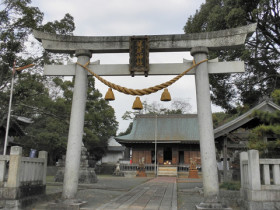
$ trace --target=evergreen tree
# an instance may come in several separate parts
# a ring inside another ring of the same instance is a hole
[[[31,69],[33,72],[25,70],[19,73],[15,76],[15,82],[12,106],[12,115],[21,116],[29,118],[34,122],[27,131],[28,137],[16,140],[23,146],[25,154],[28,154],[30,148],[41,150],[45,150],[49,152],[49,162],[51,163],[55,159],[54,154],[59,154],[59,151],[65,150],[66,139],[65,134],[66,125],[61,125],[61,119],[65,119],[62,113],[57,111],[59,105],[57,101],[53,100],[51,84],[53,79],[47,79],[41,76],[43,63],[49,63],[56,62],[58,58],[62,58],[62,55],[56,56],[46,52],[39,46],[34,46],[30,40],[31,34],[33,29],[40,30],[47,32],[55,32],[58,34],[66,34],[71,35],[75,27],[73,17],[67,13],[62,20],[42,24],[44,14],[36,7],[30,6],[31,0],[3,0],[0,5],[0,98],[1,102],[0,109],[0,116],[2,121],[6,119],[7,117],[12,71],[14,60],[17,66],[22,66],[33,63],[36,67]],[[6,125],[4,121],[1,125]],[[31,51],[27,48],[33,48]]]
[[[246,104],[251,105],[258,102],[259,98],[265,95],[270,95],[273,90],[280,87],[279,74],[279,67],[280,31],[280,21],[279,12],[280,4],[278,0],[226,0],[207,0],[205,4],[202,4],[200,8],[194,16],[189,17],[184,29],[186,33],[206,32],[209,31],[222,30],[245,25],[252,23],[257,23],[257,30],[246,42],[246,47],[242,47],[234,50],[228,50],[214,51],[210,52],[210,58],[218,57],[221,60],[229,61],[241,59],[245,61],[246,66],[246,70],[245,74],[230,75],[228,74],[210,75],[211,91],[211,97],[214,103],[220,106],[230,112],[235,112],[235,103],[239,102],[244,105]]]
[[[42,47],[33,45],[29,40],[30,35],[33,29],[40,30],[46,32],[65,35],[72,35],[75,28],[74,19],[70,14],[66,14],[62,20],[42,24],[43,18],[43,14],[38,8],[30,6],[31,0],[6,0],[1,3],[0,20],[0,42],[1,46],[0,51],[0,118],[6,118],[8,105],[13,62],[16,60],[18,66],[34,63],[37,68],[32,68],[32,71],[24,71],[15,76],[15,82],[12,107],[12,114],[29,118],[34,121],[25,131],[28,135],[17,140],[24,148],[25,153],[28,154],[30,149],[45,150],[49,153],[49,163],[52,164],[65,153],[68,135],[74,82],[65,80],[61,77],[49,78],[42,76],[42,68],[44,64],[59,63],[71,59],[68,55],[61,54],[57,55],[44,51]],[[98,160],[104,153],[107,142],[110,136],[115,135],[118,123],[116,121],[114,110],[105,100],[101,99],[101,94],[94,87],[94,79],[89,77],[89,85],[85,119],[85,135],[83,140],[88,149]],[[27,49],[26,44],[28,40],[32,49],[40,49],[34,54]]]
[[[273,113],[261,111],[256,111],[253,113],[253,117],[260,119],[260,121],[264,123],[260,125],[253,129],[250,136],[249,147],[251,149],[256,149],[260,151],[261,156],[266,157],[275,157],[279,158],[280,156],[280,111],[276,111]],[[278,89],[279,90],[275,90],[272,94],[273,101],[279,105],[280,105],[280,90]]]
[[[28,135],[16,139],[18,143],[24,146],[24,149],[27,155],[30,149],[43,150],[48,152],[48,161],[50,165],[53,165],[57,159],[61,157],[65,152],[67,142],[71,104],[71,99],[64,97],[64,92],[62,87],[60,92],[63,92],[63,95],[54,97],[56,96],[50,94],[51,90],[45,84],[45,77],[35,74],[21,74],[15,86],[14,96],[13,107],[14,109],[13,114],[20,116],[25,116],[32,119],[33,123],[28,126],[25,131]],[[54,86],[59,87],[63,83],[61,79],[57,78],[54,78]],[[65,83],[69,83],[67,80]]]
[[[109,105],[107,101],[102,98],[102,94],[95,88],[94,79],[93,77],[89,77],[88,90],[86,107],[85,122],[85,129],[84,127],[85,134],[83,140],[88,150],[93,157],[97,160],[101,159],[101,158],[106,152],[108,140],[111,136],[115,136],[118,126],[118,122],[116,121],[115,112],[113,108]]]

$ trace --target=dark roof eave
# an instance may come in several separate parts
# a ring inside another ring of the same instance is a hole
[[[265,106],[269,106],[268,105],[272,107],[276,110],[279,110],[280,112],[280,107],[271,101],[270,100],[266,101],[268,100],[262,102],[256,106],[252,108],[245,113],[231,121],[214,129],[214,133],[215,139],[219,137],[227,134],[237,129],[246,123],[254,119],[251,115],[252,114],[254,110],[262,110]]]

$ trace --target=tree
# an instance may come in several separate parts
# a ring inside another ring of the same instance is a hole
[[[235,113],[221,112],[217,112],[212,114],[213,123],[213,127],[216,128],[222,125],[231,121],[240,116],[249,110],[250,108],[249,106],[245,106],[238,104],[235,109],[236,110]]]
[[[184,114],[189,113],[191,109],[191,105],[189,104],[188,99],[186,99],[176,98],[172,100],[171,108],[172,109],[166,108],[161,104],[155,101],[150,104],[146,101],[143,102],[143,109],[138,111],[127,111],[123,114],[122,119],[125,120],[131,120],[135,118],[135,115],[140,114]]]
[[[273,113],[261,111],[255,111],[252,116],[257,118],[264,123],[260,125],[253,129],[250,136],[249,144],[249,148],[252,149],[256,149],[260,151],[260,155],[264,157],[275,157],[279,158],[280,146],[280,111],[276,111]],[[273,91],[272,96],[274,102],[280,105],[279,101],[280,95],[280,89]]]
[[[25,131],[30,135],[24,139],[18,139],[21,145],[24,145],[25,153],[28,153],[30,148],[41,150],[47,150],[49,153],[49,162],[51,163],[55,159],[54,154],[60,154],[65,148],[66,141],[65,130],[67,123],[61,119],[65,119],[64,112],[58,110],[65,110],[59,104],[59,100],[52,100],[53,96],[50,95],[51,90],[52,80],[41,76],[42,68],[43,63],[52,63],[60,57],[68,58],[64,55],[55,56],[50,53],[45,52],[41,49],[35,54],[29,52],[26,44],[29,40],[32,29],[42,30],[49,32],[55,32],[59,34],[67,34],[71,35],[75,27],[73,17],[67,13],[61,21],[48,22],[46,25],[42,25],[43,17],[43,13],[36,7],[30,7],[31,0],[5,0],[1,2],[0,21],[0,96],[1,103],[0,108],[0,116],[3,120],[7,114],[7,109],[8,105],[12,72],[11,70],[15,60],[17,66],[23,66],[31,63],[36,64],[36,68],[32,69],[32,73],[24,71],[16,75],[12,108],[12,114],[29,118],[35,122]]]
[[[33,29],[42,30],[46,32],[55,32],[58,34],[66,34],[71,35],[75,28],[75,26],[73,18],[70,14],[66,14],[64,18],[59,21],[49,22],[43,25],[42,23],[43,19],[43,13],[36,7],[30,7],[31,0],[4,0],[1,4],[2,9],[0,12],[0,41],[1,45],[0,50],[0,90],[2,90],[8,86],[11,77],[10,70],[12,67],[15,60],[18,66],[22,66],[27,64],[34,63],[38,66],[42,66],[42,62],[48,63],[52,62],[51,56],[52,54],[45,52],[41,53],[35,58],[25,54],[22,52],[26,52],[25,44],[30,34]]]
[[[60,94],[55,97],[54,96],[50,97],[50,93],[49,89],[45,87],[43,83],[44,77],[40,77],[35,75],[31,75],[27,78],[25,74],[18,83],[19,88],[17,87],[15,91],[17,95],[19,89],[22,97],[19,101],[15,102],[18,107],[16,113],[20,115],[29,113],[29,117],[32,117],[34,123],[25,130],[29,135],[17,140],[21,143],[24,142],[25,147],[40,150],[45,150],[49,152],[50,164],[53,163],[65,153],[66,146],[67,142],[71,108],[74,82],[74,78],[72,81],[64,81],[60,78],[54,78],[53,81],[56,88],[60,89]],[[110,137],[115,135],[118,125],[113,108],[107,104],[109,103],[100,97],[102,97],[99,91],[94,88],[94,79],[89,77],[89,84],[86,107],[84,133],[83,142],[92,156],[99,160],[106,151],[107,141]],[[31,76],[36,82],[29,83],[30,81]],[[35,86],[36,84],[36,88],[29,88],[28,84]]]
[[[133,122],[130,122],[130,123],[127,129],[125,130],[127,131],[121,132],[117,135],[119,136],[121,136],[128,135],[131,131],[133,126]]]
[[[45,77],[35,74],[26,73],[24,74],[18,75],[18,79],[14,89],[13,114],[19,116],[24,116],[32,119],[33,123],[24,130],[28,135],[17,139],[17,142],[24,146],[25,152],[28,153],[30,149],[43,150],[47,151],[49,154],[49,164],[53,164],[65,151],[67,140],[69,121],[69,116],[71,105],[71,101],[67,101],[67,98],[63,97],[59,97],[55,98],[51,97],[49,88],[44,85]]]
[[[108,140],[111,136],[115,136],[118,126],[118,122],[116,121],[115,112],[113,108],[109,105],[107,101],[102,98],[102,94],[95,88],[94,77],[89,78],[88,90],[86,107],[85,124],[85,129],[84,127],[85,134],[83,140],[90,154],[94,156],[96,160],[99,160],[106,152]]]
[[[239,49],[216,51],[210,52],[210,58],[218,57],[221,60],[229,60],[244,59],[246,66],[246,70],[245,74],[237,75],[210,75],[211,91],[211,97],[214,103],[220,106],[230,112],[235,112],[235,104],[239,102],[244,105],[246,104],[251,105],[257,102],[259,98],[265,95],[270,95],[273,90],[280,87],[279,74],[279,61],[278,57],[280,48],[280,35],[279,24],[280,20],[279,13],[280,4],[278,0],[259,0],[255,1],[239,0],[208,0],[206,3],[201,5],[200,9],[194,16],[190,16],[184,28],[185,33],[190,33],[203,32],[227,29],[245,25],[252,23],[257,23],[257,31],[246,41],[246,46]]]
[[[74,77],[72,81],[63,80],[63,77],[49,78],[41,76],[43,64],[58,63],[70,59],[68,55],[61,54],[57,55],[44,51],[42,47],[36,54],[29,53],[25,46],[32,29],[53,33],[67,35],[72,35],[75,28],[74,19],[70,14],[66,14],[64,18],[59,21],[49,22],[42,25],[43,13],[37,8],[30,6],[31,0],[6,0],[1,4],[0,19],[1,28],[0,33],[1,46],[0,53],[0,117],[6,116],[7,110],[7,104],[9,100],[9,87],[12,73],[10,71],[15,59],[18,66],[32,63],[36,64],[35,72],[23,72],[17,75],[15,84],[13,100],[13,114],[26,117],[32,119],[34,123],[25,130],[28,135],[24,138],[16,140],[24,145],[25,152],[28,153],[30,148],[49,151],[49,163],[53,163],[65,153],[67,141],[74,83]],[[104,153],[108,138],[116,133],[118,123],[116,120],[113,108],[106,101],[101,98],[101,94],[94,87],[94,79],[89,77],[89,85],[85,119],[85,135],[83,140],[89,151],[98,158]]]

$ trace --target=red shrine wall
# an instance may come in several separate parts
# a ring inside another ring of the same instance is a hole
[[[201,164],[200,155],[199,145],[197,144],[186,144],[176,145],[168,144],[159,144],[157,147],[157,162],[160,164],[169,164],[169,163],[173,165],[184,164],[190,164],[191,160],[195,160],[197,164]],[[132,163],[137,164],[140,162],[144,161],[145,164],[150,164],[154,163],[154,154],[155,148],[154,144],[150,144],[152,145],[137,145],[132,147]]]

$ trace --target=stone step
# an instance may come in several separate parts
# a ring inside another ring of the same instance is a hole
[[[167,166],[169,167],[161,166],[163,167],[159,166],[158,169],[158,176],[176,176],[178,175],[177,168],[178,167],[173,167]]]
[[[177,169],[175,166],[174,168],[172,167],[173,168],[169,167],[159,167],[158,170],[161,171],[177,171]]]

